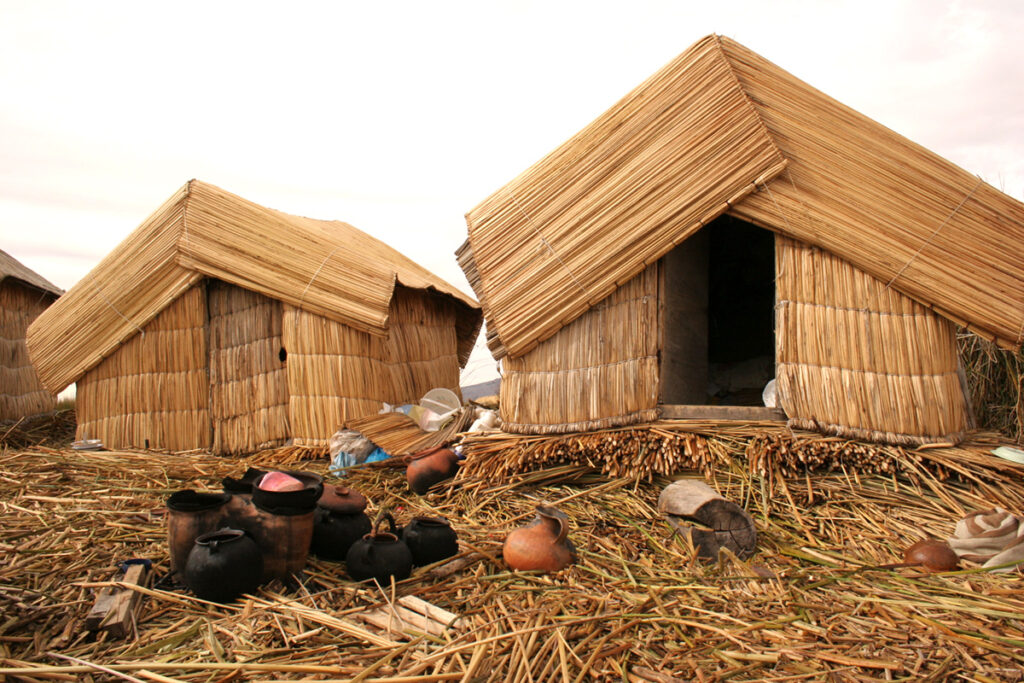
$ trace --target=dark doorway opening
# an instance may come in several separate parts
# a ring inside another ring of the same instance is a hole
[[[663,328],[661,400],[663,404],[761,406],[764,386],[774,377],[774,307],[775,297],[774,234],[732,216],[722,216],[670,252],[663,261]]]

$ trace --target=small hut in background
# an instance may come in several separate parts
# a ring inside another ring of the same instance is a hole
[[[26,332],[31,322],[62,294],[62,290],[0,249],[0,421],[14,420],[51,411],[56,408],[56,398],[41,383],[30,361],[26,345]]]
[[[664,417],[770,417],[765,409],[736,407],[760,402],[766,383],[775,378],[779,405],[794,426],[863,439],[909,444],[955,440],[973,423],[955,343],[956,324],[963,325],[1006,348],[1019,348],[1024,334],[1024,205],[954,165],[828,97],[732,40],[712,35],[695,44],[573,137],[468,213],[468,240],[456,254],[484,309],[489,348],[502,361],[501,408],[505,431],[524,433],[564,433],[645,422]]]
[[[28,337],[29,352],[45,385],[53,392],[77,382],[78,438],[101,439],[106,446],[174,450],[207,449],[230,455],[286,444],[322,447],[346,420],[379,412],[383,403],[414,402],[435,386],[459,392],[459,370],[467,361],[481,323],[480,309],[469,297],[387,245],[345,223],[304,218],[265,208],[195,179],[186,184],[30,327]]]

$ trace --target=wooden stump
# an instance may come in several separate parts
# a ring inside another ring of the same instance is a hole
[[[666,487],[659,499],[659,509],[676,532],[690,539],[700,558],[714,560],[718,558],[720,548],[727,548],[741,558],[751,557],[756,549],[756,531],[752,518],[744,509],[720,496],[716,491],[702,482],[693,480],[680,480]]]

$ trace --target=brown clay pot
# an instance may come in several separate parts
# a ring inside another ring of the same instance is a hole
[[[354,489],[342,486],[325,486],[317,504],[321,507],[333,513],[344,514],[356,514],[365,510],[368,502],[366,497]]]
[[[188,557],[197,537],[218,529],[225,524],[227,505],[231,496],[227,494],[197,492],[189,489],[175,492],[166,501],[168,512],[168,543],[170,551],[171,570],[183,578]]]
[[[942,572],[954,570],[958,565],[959,559],[955,551],[945,541],[934,539],[926,539],[918,542],[910,546],[904,553],[904,563],[908,565],[917,565],[934,572]]]
[[[416,494],[423,494],[433,485],[451,477],[456,473],[458,465],[458,456],[450,449],[442,447],[436,447],[416,453],[412,456],[408,465],[406,475],[409,486]]]
[[[268,581],[275,578],[289,582],[291,575],[301,571],[306,565],[312,540],[315,516],[315,509],[299,514],[275,514],[262,510],[260,524],[256,534],[256,540],[263,556],[264,563],[263,580]]]
[[[258,528],[262,523],[262,511],[254,505],[251,493],[233,493],[225,508],[226,523],[229,527],[246,531],[251,537],[256,538]]]
[[[507,535],[502,551],[505,561],[514,570],[538,570],[546,572],[558,571],[573,563],[576,558],[575,549],[568,537],[568,517],[562,512],[551,506],[537,505],[537,517],[532,523],[514,530]]]

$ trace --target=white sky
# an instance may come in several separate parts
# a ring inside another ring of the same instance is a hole
[[[628,91],[704,35],[715,32],[735,39],[819,89],[965,168],[1018,199],[1024,198],[1024,1],[774,0],[770,2],[623,1],[327,2],[74,2],[0,0],[0,248],[63,288],[69,288],[186,181],[196,177],[266,206],[301,215],[346,221],[390,244],[447,280],[472,293],[452,254],[466,236],[464,213],[600,114]],[[494,362],[483,352],[474,356],[464,383],[493,377]]]

